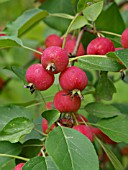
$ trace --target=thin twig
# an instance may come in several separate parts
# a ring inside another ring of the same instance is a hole
[[[27,158],[22,157],[13,155],[5,154],[0,154],[0,157],[8,157],[18,159],[25,161],[29,161],[29,159]]]
[[[76,56],[80,43],[84,32],[84,29],[81,29],[80,34],[79,32],[78,37],[76,43],[76,44],[72,53],[72,56]],[[73,66],[75,61],[72,61],[71,64]]]
[[[82,29],[79,34],[77,39],[75,47],[72,53],[73,56],[76,56],[80,43],[84,32],[84,29]]]

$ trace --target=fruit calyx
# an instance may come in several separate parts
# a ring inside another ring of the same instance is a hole
[[[81,92],[81,91],[77,89],[73,89],[75,90],[71,91],[72,97],[75,95],[78,95],[82,101],[84,98],[84,97]]]
[[[24,85],[24,88],[29,88],[29,89],[32,95],[36,89],[35,88],[33,84],[34,83],[29,83],[28,85]]]
[[[56,71],[56,68],[54,63],[49,63],[47,67],[46,66],[46,70],[54,72]]]

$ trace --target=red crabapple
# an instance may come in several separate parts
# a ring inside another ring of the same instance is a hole
[[[123,48],[128,48],[128,28],[126,28],[123,32],[121,36],[121,43]]]
[[[42,130],[45,134],[46,132],[46,131],[48,128],[48,123],[46,119],[44,118],[43,117],[42,124]]]
[[[3,79],[3,78],[0,77],[0,89],[2,89],[3,88],[5,83]]]
[[[59,36],[55,34],[52,34],[50,35],[46,38],[45,43],[46,49],[48,47],[55,46],[62,47],[62,40]]]
[[[98,128],[91,126],[90,127],[91,129],[93,134],[97,136],[101,134],[101,130]]]
[[[36,59],[41,59],[41,54],[40,54],[36,52],[33,53],[33,54]],[[43,53],[44,49],[44,48],[40,46],[41,47],[37,47],[36,50],[42,53]]]
[[[53,124],[50,128],[49,130],[48,125],[48,121],[44,118],[43,117],[42,124],[42,130],[44,133],[48,133],[48,131],[52,131],[50,130],[54,129],[55,125]]]
[[[6,36],[6,34],[2,33],[0,33],[0,36]]]
[[[66,38],[66,41],[71,40],[75,40],[76,42],[76,37],[71,34],[68,34]],[[60,38],[63,40],[64,40],[64,37]]]
[[[117,143],[112,140],[104,133],[98,128],[92,127],[90,127],[92,131],[93,134],[97,136],[105,143],[114,145],[115,144]]]
[[[43,68],[41,64],[34,64],[32,65],[27,69],[26,74],[26,78],[27,82],[31,84],[32,83],[34,85],[35,89],[42,91],[47,89],[53,84],[54,80],[54,76],[50,74]]]
[[[102,140],[103,142],[109,144],[113,145],[117,144],[117,143],[109,138],[106,134],[101,131],[101,134],[100,132],[99,136]]]
[[[72,96],[71,94],[67,94],[67,92],[63,90],[62,90],[58,92],[57,92],[54,98],[54,104],[55,108],[61,112],[62,113],[71,112],[75,112],[79,109],[81,104],[81,100],[79,96],[77,95]]]
[[[74,129],[80,132],[84,135],[92,142],[93,140],[93,135],[91,130],[89,126],[83,125],[75,125],[77,126],[73,126],[73,130]]]
[[[124,155],[128,155],[128,145],[126,147],[125,145],[122,149],[121,147],[121,154]]]
[[[119,47],[118,47],[114,49],[116,50],[114,51],[123,50],[123,48]]]
[[[97,55],[105,55],[106,53],[115,51],[115,48],[113,43],[110,39],[103,37],[98,37],[94,39],[88,44],[87,49],[87,54],[90,55],[94,55],[92,54]]]
[[[54,109],[54,103],[52,102],[47,102],[45,106],[45,109]]]
[[[25,163],[20,163],[15,166],[14,170],[22,170],[22,166],[23,167]]]
[[[63,89],[67,91],[71,91],[76,89],[81,91],[85,89],[84,88],[87,86],[88,82],[88,79],[85,72],[81,69],[75,66],[70,66],[72,67],[69,67],[64,71],[60,74],[59,79],[60,85],[62,88]]]
[[[67,40],[64,48],[67,52],[69,54],[71,54],[72,53],[74,49],[76,44],[76,40],[72,39],[68,39],[70,40]],[[76,56],[80,56],[85,54],[85,51],[83,46],[81,42],[78,48],[78,52],[77,50]]]
[[[44,69],[53,74],[56,74],[65,70],[67,66],[69,61],[68,56],[66,51],[60,47],[55,46],[51,46],[51,47],[46,48],[43,53],[41,58],[41,62],[44,68]]]

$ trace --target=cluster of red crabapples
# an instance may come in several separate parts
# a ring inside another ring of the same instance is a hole
[[[62,113],[72,112],[76,112],[80,107],[81,104],[80,93],[87,86],[88,80],[88,79],[85,72],[81,69],[75,66],[69,66],[69,54],[71,54],[75,46],[76,42],[76,38],[71,36],[69,33],[68,37],[67,37],[64,49],[62,47],[63,39],[61,39],[58,35],[52,34],[46,38],[45,43],[46,48],[44,51],[41,47],[37,49],[43,53],[40,57],[41,59],[41,63],[31,65],[27,70],[26,73],[26,79],[29,84],[26,86],[29,87],[32,93],[35,89],[42,91],[48,89],[54,82],[54,74],[60,74],[59,77],[59,82],[62,89],[62,90],[57,93],[54,98],[54,104],[55,108],[59,110]],[[82,55],[86,54],[85,53],[82,43],[80,43],[80,45],[78,49],[77,56]],[[36,53],[35,56],[39,58],[39,54]]]
[[[54,82],[54,74],[59,74],[59,83],[62,89],[54,95],[54,101],[49,104],[53,105],[49,107],[46,107],[52,109],[52,106],[61,112],[62,114],[67,115],[67,113],[75,115],[75,122],[73,116],[72,117],[73,122],[69,119],[64,117],[57,121],[62,125],[69,127],[72,127],[82,133],[90,139],[90,141],[93,141],[93,134],[102,136],[106,142],[113,144],[114,142],[109,139],[105,134],[98,129],[91,127],[87,125],[87,120],[84,116],[77,113],[81,105],[81,92],[84,90],[88,83],[88,79],[84,71],[78,67],[74,66],[69,66],[69,58],[73,53],[76,43],[76,38],[70,34],[66,37],[66,42],[64,48],[62,48],[63,38],[61,38],[55,34],[51,34],[46,38],[45,43],[45,48],[39,47],[35,50],[37,50],[43,54],[41,55],[37,53],[34,53],[35,58],[41,59],[41,63],[31,65],[28,69],[26,73],[26,79],[29,84],[25,87],[29,87],[32,93],[35,89],[42,91],[48,89]],[[122,47],[116,48],[111,40],[105,37],[98,37],[92,40],[88,45],[86,51],[83,46],[80,42],[76,55],[77,56],[86,55],[105,55],[109,52],[114,52],[115,50],[119,50],[123,48],[128,48],[128,38],[124,35],[128,33],[128,28],[122,33],[121,40]],[[43,119],[43,123],[42,128],[45,133],[49,132],[48,128],[47,121]],[[56,126],[53,124],[50,130]]]
[[[35,89],[42,91],[47,89],[53,84],[54,80],[54,74],[60,73],[59,80],[60,85],[62,90],[57,93],[54,98],[54,102],[48,102],[46,105],[46,109],[51,109],[55,108],[59,110],[62,114],[66,115],[66,113],[75,113],[74,115],[77,122],[75,125],[70,118],[65,116],[58,120],[59,124],[66,127],[73,128],[80,132],[84,135],[93,143],[93,136],[95,135],[99,137],[103,142],[109,144],[114,145],[117,143],[113,141],[98,128],[93,127],[87,125],[88,121],[83,115],[77,113],[77,112],[80,107],[81,103],[81,99],[79,95],[82,90],[87,86],[88,80],[85,72],[79,68],[75,66],[69,66],[69,57],[72,53],[74,49],[76,42],[76,38],[71,36],[70,33],[66,39],[66,43],[64,49],[62,49],[62,45],[63,41],[59,36],[54,34],[47,37],[45,43],[46,49],[40,47],[36,49],[44,54],[41,55],[37,53],[34,54],[36,58],[41,59],[41,64],[34,64],[27,69],[26,75],[26,79],[28,83],[29,83],[27,87],[29,87],[32,93]],[[80,56],[85,54],[92,55],[105,55],[106,53],[128,48],[128,28],[122,33],[121,40],[122,47],[116,48],[110,39],[103,37],[98,37],[93,40],[89,43],[85,52],[83,45],[80,42],[77,52],[76,56]],[[48,130],[48,123],[46,119],[43,119],[42,124],[42,129],[44,133],[47,133],[54,128],[57,124],[53,124]],[[15,168],[15,170],[19,170],[23,167],[24,163],[19,163]],[[107,159],[108,162],[108,158]]]
[[[55,35],[52,35],[48,36],[45,42],[46,49],[41,52],[43,52],[41,56],[41,63],[31,65],[27,70],[26,73],[26,79],[28,83],[27,87],[29,87],[31,92],[33,92],[35,88],[36,89],[42,91],[47,89],[53,84],[54,80],[54,74],[60,74],[59,77],[59,82],[62,89],[63,90],[58,91],[54,97],[54,101],[53,103],[54,107],[58,110],[63,114],[69,113],[70,114],[74,112],[78,122],[82,122],[82,120],[79,115],[76,114],[76,113],[79,109],[81,105],[81,94],[82,90],[84,90],[88,83],[88,79],[85,72],[81,69],[75,66],[69,66],[69,54],[72,53],[76,43],[76,38],[69,35],[68,36],[66,40],[65,48],[63,50],[62,47],[63,39],[62,39],[58,36],[54,34]],[[83,129],[78,126],[73,126],[73,125],[72,121],[65,118],[63,118],[58,120],[60,124],[68,127],[72,127],[72,126],[80,131],[79,129],[82,129],[82,131],[82,132],[87,133],[88,129],[88,125]],[[78,49],[77,56],[82,55],[86,54],[85,53],[82,43],[81,43]],[[48,125],[47,127],[47,122],[44,118],[42,128],[45,133],[47,133]],[[90,131],[87,135],[92,142],[92,136],[91,129]],[[40,52],[43,48],[39,48]],[[87,118],[83,118],[84,122]],[[50,128],[54,128],[55,125],[54,125]],[[37,53],[35,54],[39,56]],[[79,126],[83,126],[85,125],[81,125]]]

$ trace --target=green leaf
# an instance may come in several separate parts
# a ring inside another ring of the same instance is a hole
[[[27,141],[31,140],[32,138],[32,140],[35,139],[40,139],[38,140],[42,139],[42,135],[44,135],[38,132],[42,132],[42,125],[41,127],[42,123],[42,119],[41,115],[39,116],[37,116],[33,121],[33,122],[35,126],[34,125],[35,128],[30,132],[32,133],[27,134],[24,138],[24,142]]]
[[[114,118],[100,120],[97,124],[98,127],[108,136],[114,141],[119,142],[123,142],[128,143],[128,118],[126,116],[122,115],[116,117],[112,117]]]
[[[128,103],[113,103],[113,106],[117,108],[122,114],[124,114],[128,115]]]
[[[119,71],[123,68],[124,68],[124,66],[119,64],[118,62],[110,58],[96,55],[93,55],[89,56],[83,56],[78,58],[77,57],[78,63],[80,66],[80,67],[88,69],[99,70],[106,71],[110,71],[114,72]]]
[[[53,123],[55,123],[58,119],[60,116],[60,112],[57,110],[47,110],[42,113],[42,117],[45,118],[48,122],[48,127],[51,127]]]
[[[41,104],[40,100],[35,100],[37,99],[26,102],[20,103],[15,103],[15,105],[26,107],[31,107],[33,105],[38,104],[36,105]]]
[[[9,106],[1,106],[0,109],[0,130],[2,130],[6,124],[7,124],[12,120],[15,118],[22,117],[24,117],[31,120],[32,118],[32,114],[29,110],[24,107],[20,106],[11,105]]]
[[[50,14],[50,16],[51,16],[55,17],[53,16],[58,17],[72,20],[73,18],[74,20],[74,16],[68,14],[62,13],[53,13],[55,14]]]
[[[126,29],[128,26],[128,10],[121,10],[121,14],[125,23]]]
[[[20,137],[22,137],[22,136],[27,134],[31,132],[34,126],[34,124],[28,119],[24,117],[17,117],[19,118],[15,118],[12,120],[7,124],[6,125],[0,132],[0,141],[10,141],[11,143],[15,143],[19,141]]]
[[[78,29],[86,25],[90,25],[89,24],[87,20],[84,16],[78,16],[73,23],[70,29],[70,31]]]
[[[78,4],[77,5],[77,11],[80,12],[85,9],[85,8],[98,2],[102,0],[79,0]]]
[[[47,156],[45,159],[47,163],[48,169],[49,170],[53,169],[54,170],[59,170],[59,169],[55,163],[52,157],[51,156]]]
[[[81,170],[85,169],[90,170],[88,169],[94,170],[98,170],[99,168],[98,159],[94,148],[92,144],[89,140],[87,140],[89,139],[79,132],[71,128],[61,127],[57,127],[49,133],[47,138],[46,141],[46,149],[49,155],[52,156],[52,157],[59,169],[64,170],[68,169],[69,170]]]
[[[43,144],[41,140],[37,139],[31,139],[23,143],[22,148],[23,146],[22,151],[20,154],[21,157],[32,158],[38,155],[38,154],[43,146]]]
[[[11,24],[7,25],[6,29],[4,30],[6,31],[8,35],[19,36],[20,36],[38,22],[47,16],[48,16],[48,12],[47,11],[36,8],[35,9],[31,9],[26,11]]]
[[[72,15],[74,16],[75,15],[74,10],[74,6],[73,6],[71,1],[59,0],[60,1],[56,0],[50,0],[50,4],[49,1],[47,1],[43,2],[41,6],[40,7],[41,9],[46,10],[51,14],[58,13],[60,13]],[[49,26],[62,32],[65,33],[70,23],[70,20],[64,19],[65,18],[56,17],[50,16],[52,17],[48,17],[45,19],[44,20]]]
[[[41,157],[37,156],[39,157],[35,157],[31,159],[23,166],[22,170],[52,170],[50,169],[54,170],[58,170],[57,166],[56,165],[50,156],[43,158],[45,157]]]
[[[95,21],[100,14],[103,8],[103,1],[99,1],[99,2],[93,4],[84,9],[83,12],[84,16],[88,19],[87,20],[91,21]]]
[[[108,78],[107,73],[108,72],[101,72],[101,76],[100,77],[97,85],[96,86],[95,97],[98,99],[111,100],[114,92],[115,93],[116,93],[116,89],[112,81]]]
[[[18,46],[19,47],[23,46],[22,41],[19,39],[15,37],[10,37],[12,36],[8,37],[10,36],[1,36],[0,39],[0,48],[5,48]]]
[[[88,113],[100,118],[107,118],[116,116],[121,114],[119,110],[115,107],[114,106],[102,103],[93,102],[88,104],[85,106],[85,109]]]
[[[123,19],[120,13],[119,8],[116,3],[112,3],[107,7],[109,8],[107,8],[103,11],[102,12],[98,18],[97,19],[95,24],[96,24],[97,31],[98,30],[108,31],[120,34],[122,34],[122,33],[125,28],[125,24]]]
[[[21,151],[22,147],[20,143],[17,143],[13,144],[9,142],[5,141],[1,141],[0,144],[0,154],[4,154],[15,155],[19,155],[19,154]],[[13,159],[9,157],[4,157],[0,156],[0,167],[3,167],[11,160],[9,159]]]
[[[26,71],[21,67],[16,66],[12,66],[11,68],[14,73],[22,80],[23,80],[24,84],[26,82],[26,78],[25,77]]]
[[[114,52],[108,53],[108,55],[120,61],[128,68],[128,49],[122,49],[124,50],[119,50]]]
[[[80,12],[88,6],[88,2],[91,2],[88,0],[79,0],[77,6],[77,11]]]
[[[124,170],[124,168],[120,162],[117,158],[115,154],[103,143],[96,137],[96,139],[103,149],[109,158],[111,162],[115,169],[116,170]]]
[[[71,0],[72,5],[75,6],[78,2],[78,0]]]

